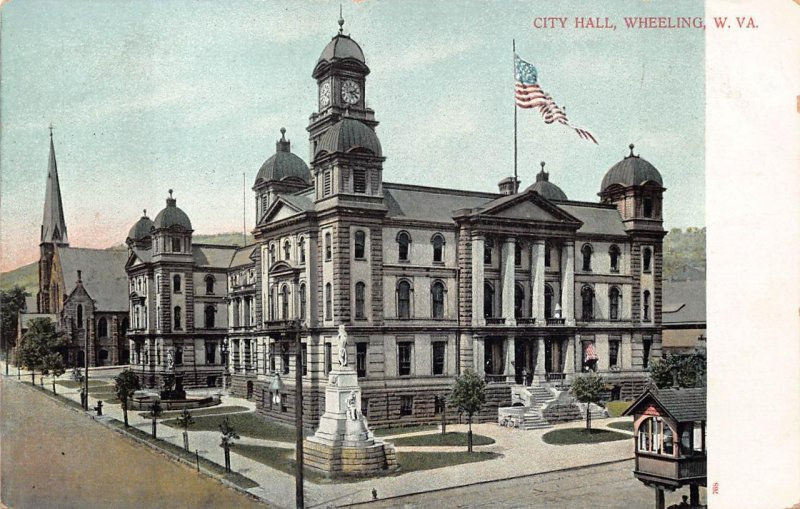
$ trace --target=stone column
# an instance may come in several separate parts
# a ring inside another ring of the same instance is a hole
[[[473,360],[475,371],[480,377],[485,377],[485,368],[484,364],[485,358],[485,349],[484,338],[477,336],[473,337]]]
[[[564,364],[564,372],[567,380],[571,380],[575,373],[575,337],[571,336],[566,339],[566,346]]]
[[[532,316],[537,319],[537,325],[546,325],[544,293],[545,283],[545,241],[542,239],[536,239],[532,245],[531,250],[531,274],[532,282],[531,286]]]
[[[501,268],[502,290],[502,310],[501,315],[505,320],[506,325],[512,326],[516,325],[514,304],[515,276],[515,252],[516,242],[513,237],[509,237],[504,240],[502,250]]]
[[[472,326],[485,325],[485,319],[483,313],[484,287],[484,262],[483,258],[484,254],[485,240],[484,236],[477,236],[472,239]],[[480,364],[481,372],[483,369],[483,362],[482,357],[476,365]]]
[[[574,297],[575,286],[574,277],[575,256],[574,249],[574,241],[567,241],[562,248],[561,295],[562,316],[565,320],[566,325],[575,326],[575,318],[574,314],[575,310]]]
[[[545,339],[542,337],[538,337],[537,340],[536,365],[534,374],[537,379],[541,381],[545,381]]]
[[[504,374],[506,378],[506,382],[513,383],[515,382],[515,371],[514,367],[515,349],[515,338],[512,336],[506,336],[504,350],[505,355]]]

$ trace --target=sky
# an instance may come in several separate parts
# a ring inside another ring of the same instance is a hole
[[[310,75],[322,49],[338,31],[339,2],[212,1],[85,1],[13,0],[2,7],[0,106],[0,271],[37,260],[48,159],[48,124],[52,126],[70,246],[102,248],[122,243],[145,208],[152,219],[164,206],[168,189],[173,189],[179,205],[189,215],[197,234],[242,231],[244,184],[246,225],[252,229],[254,218],[253,182],[261,163],[273,154],[283,126],[295,152],[308,162],[307,120],[317,105],[317,87]],[[370,70],[364,96],[380,122],[377,131],[384,151],[384,181],[496,192],[499,181],[513,173],[513,38],[519,55],[537,67],[542,88],[565,108],[573,124],[593,132],[600,144],[591,144],[563,126],[546,125],[534,110],[518,110],[518,170],[523,189],[533,182],[542,160],[553,181],[573,200],[595,201],[604,172],[628,153],[628,144],[661,171],[665,185],[664,222],[667,228],[705,225],[704,176],[704,30],[625,30],[622,16],[703,16],[702,1],[616,0],[601,3],[575,0],[450,2],[361,0],[343,3],[344,29],[363,48]],[[574,17],[609,17],[617,30],[574,29]],[[533,29],[535,17],[568,16],[567,29]]]

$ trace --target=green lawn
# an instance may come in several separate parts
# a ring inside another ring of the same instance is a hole
[[[604,429],[591,429],[589,433],[584,427],[579,428],[573,428],[557,429],[544,434],[542,438],[544,442],[553,445],[586,444],[598,443],[612,441],[630,439],[628,435]]]
[[[260,439],[272,440],[280,442],[295,442],[295,433],[294,428],[277,424],[260,419],[253,412],[248,413],[234,414],[228,416],[230,425],[234,428],[239,435]],[[215,416],[198,417],[194,419],[195,423],[189,427],[189,430],[196,431],[219,431],[219,426],[222,422],[224,417],[219,415]],[[175,428],[179,428],[175,419],[163,420],[163,424]]]
[[[439,432],[433,434],[409,436],[392,439],[391,442],[397,446],[467,446],[467,432],[449,432],[443,435]],[[489,445],[495,443],[493,439],[486,436],[473,433],[473,446]]]
[[[374,435],[377,437],[381,437],[397,435],[417,432],[434,430],[438,429],[438,425],[417,425],[413,426],[388,428],[383,428],[374,430]]]
[[[248,407],[238,406],[231,406],[223,407],[218,406],[214,407],[208,408],[188,409],[193,417],[227,414],[231,413],[249,411]],[[182,415],[182,410],[175,410],[173,411],[164,411],[159,419],[173,419]],[[143,412],[138,415],[144,417],[149,417],[149,413]]]
[[[62,386],[66,388],[75,389],[80,388],[81,384],[79,382],[72,380],[59,380],[55,383]],[[99,387],[107,385],[111,387],[108,383],[103,381],[89,379],[89,383],[90,391],[92,387]]]
[[[148,433],[134,427],[125,428],[123,423],[112,418],[109,422],[118,428],[122,429],[127,433],[154,445],[161,449],[169,452],[194,463],[196,459],[194,452],[187,451],[181,447],[153,437]],[[236,466],[232,465],[233,472],[226,474],[223,466],[201,457],[199,459],[201,467],[202,467],[245,489],[248,489],[259,486],[256,482],[241,474],[235,472]]]
[[[611,401],[606,403],[606,407],[609,413],[609,417],[618,417],[629,407],[632,402],[630,401]]]
[[[631,421],[624,421],[620,422],[617,422],[608,424],[609,427],[622,430],[633,432],[633,422]]]
[[[498,458],[500,454],[488,452],[475,452],[471,453],[463,452],[431,453],[419,452],[398,452],[397,456],[400,469],[396,475],[401,475],[408,472],[446,467]],[[235,445],[232,451],[236,453],[293,476],[295,467],[294,460],[294,450],[262,446],[246,445]],[[305,479],[316,483],[333,481],[316,471],[307,469],[303,471]],[[356,482],[370,477],[337,477],[334,482]],[[234,463],[231,468],[237,468]]]

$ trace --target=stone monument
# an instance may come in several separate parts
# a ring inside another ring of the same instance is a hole
[[[348,365],[347,344],[348,337],[343,323],[340,327],[337,340],[338,354],[338,365],[330,372],[325,392],[325,410],[316,433],[304,442],[304,461],[306,466],[323,472],[329,475],[371,475],[394,470],[398,467],[394,446],[375,438],[373,433],[369,430],[366,419],[361,412],[361,391],[358,385],[356,371]]]

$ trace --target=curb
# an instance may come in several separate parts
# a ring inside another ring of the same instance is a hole
[[[25,383],[13,379],[12,381],[41,393],[50,399],[58,403],[62,406],[99,424],[110,430],[115,432],[141,445],[147,446],[151,449],[160,453],[184,467],[188,467],[192,470],[197,471],[196,463],[185,459],[165,449],[125,431],[125,429],[116,427],[110,424],[110,420],[119,421],[108,415],[108,419],[100,420],[97,419],[87,411],[77,409],[67,404],[63,401],[58,396],[34,386],[29,386]],[[219,482],[225,486],[243,494],[255,501],[268,506],[273,503],[271,501],[258,496],[250,492],[246,489],[229,481],[201,466],[198,472],[203,475]],[[219,464],[207,458],[202,458],[221,467]],[[251,481],[261,487],[261,485],[248,478]]]
[[[534,477],[548,474],[586,469],[601,466],[621,463],[633,460],[636,457],[632,456],[624,459],[606,461],[588,465],[584,465],[573,467],[569,467],[527,474],[512,476],[499,479],[486,480],[455,486],[431,489],[413,492],[361,502],[357,502],[334,507],[342,508],[368,506],[374,502],[381,501],[395,500],[411,496],[432,494],[457,489],[468,487],[477,486],[493,483]]]

